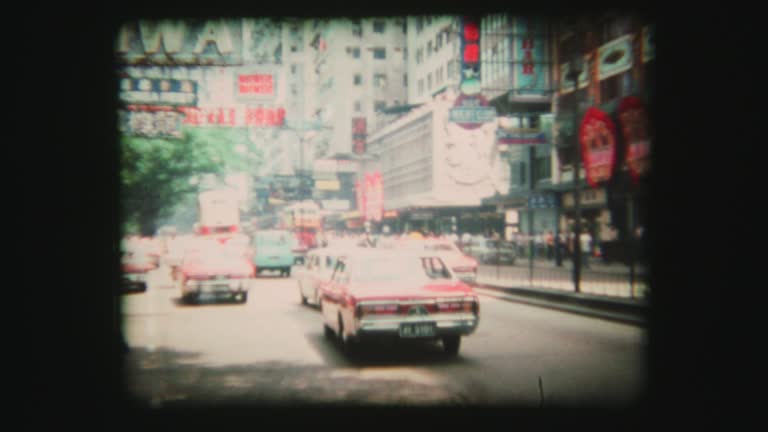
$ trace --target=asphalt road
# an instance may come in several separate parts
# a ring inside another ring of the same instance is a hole
[[[390,405],[482,405],[509,404],[517,406],[633,406],[644,390],[646,330],[640,327],[509,302],[481,296],[481,321],[476,333],[463,339],[458,358],[445,358],[439,344],[369,347],[359,359],[348,359],[333,342],[324,338],[318,309],[300,304],[296,280],[267,275],[253,280],[247,304],[209,302],[198,305],[181,304],[178,293],[160,274],[154,274],[147,292],[122,296],[123,333],[129,347],[124,368],[125,390],[139,402],[157,406],[181,406],[192,403],[208,405],[235,403],[311,405],[319,403]]]

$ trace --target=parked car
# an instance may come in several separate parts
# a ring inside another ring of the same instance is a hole
[[[292,248],[294,235],[290,231],[284,230],[265,230],[256,232],[253,237],[252,242],[253,256],[252,261],[256,268],[257,275],[266,270],[276,270],[280,272],[282,276],[289,277],[291,273],[291,269],[295,259]]]
[[[130,292],[145,292],[147,288],[148,273],[157,268],[156,259],[140,248],[134,248],[126,244],[122,252],[122,281],[121,292],[125,293]]]
[[[464,245],[463,252],[476,259],[483,264],[505,264],[514,265],[516,258],[515,243],[498,240],[482,239],[484,238],[477,239],[473,238],[470,242]]]
[[[336,263],[340,257],[345,257],[349,252],[350,248],[329,248],[314,249],[308,252],[304,265],[299,267],[296,275],[299,287],[299,291],[302,304],[313,303],[311,304],[319,305],[321,285],[329,282],[333,273]]]
[[[394,249],[388,250],[370,248],[357,251],[338,260],[330,282],[321,288],[321,313],[326,337],[339,339],[347,352],[354,353],[359,342],[379,339],[410,340],[440,340],[446,353],[453,356],[459,352],[461,337],[474,333],[479,321],[479,300],[472,288],[457,278],[438,255]]]
[[[205,297],[219,298],[223,297],[230,298],[240,303],[245,303],[247,299],[250,279],[254,276],[254,268],[249,258],[247,250],[243,248],[224,244],[212,243],[204,247],[190,250],[183,260],[177,280],[182,299],[187,302],[196,302]]]

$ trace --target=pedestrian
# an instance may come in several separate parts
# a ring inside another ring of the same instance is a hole
[[[554,245],[554,238],[553,234],[551,230],[548,230],[546,234],[545,240],[546,242],[546,253],[548,261],[553,259]]]
[[[581,249],[582,255],[582,264],[584,268],[590,268],[589,263],[592,250],[592,237],[587,229],[585,229],[580,236],[579,241]]]

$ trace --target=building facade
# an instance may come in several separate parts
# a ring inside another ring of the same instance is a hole
[[[405,63],[405,18],[373,18],[369,19],[339,19],[311,22],[312,65],[314,69],[315,90],[313,111],[317,119],[331,130],[318,139],[318,155],[325,156],[340,153],[352,153],[361,154],[365,152],[366,136],[378,126],[376,112],[389,107],[403,104],[406,100]]]

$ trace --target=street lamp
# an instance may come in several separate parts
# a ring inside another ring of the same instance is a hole
[[[581,153],[579,149],[578,118],[579,111],[578,88],[578,77],[584,71],[581,21],[577,21],[575,30],[574,41],[569,70],[566,79],[573,81],[574,95],[573,135],[574,143],[573,149],[575,157],[574,166],[574,188],[573,186],[575,219],[574,228],[575,233],[573,246],[574,260],[573,281],[576,293],[580,293],[581,265],[581,249],[580,244],[581,228],[580,185]]]

